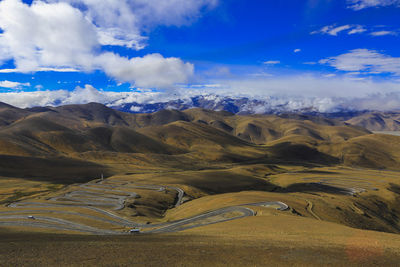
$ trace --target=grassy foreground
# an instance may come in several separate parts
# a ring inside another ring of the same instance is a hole
[[[261,217],[248,218],[199,228],[176,234],[140,236],[124,236],[120,237],[64,235],[19,232],[15,230],[11,231],[2,230],[0,234],[0,266],[54,266],[58,265],[77,266],[235,266],[341,266],[349,265],[354,266],[396,266],[400,260],[400,237],[396,235],[355,229],[331,223],[321,222],[300,217],[292,218],[284,223],[281,216],[270,216],[268,221]]]

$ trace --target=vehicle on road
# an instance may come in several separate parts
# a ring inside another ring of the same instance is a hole
[[[33,219],[34,221],[35,217],[33,216],[28,216],[28,219]]]
[[[134,229],[130,229],[129,232],[131,234],[139,234],[140,233],[140,229],[138,228],[132,228]]]

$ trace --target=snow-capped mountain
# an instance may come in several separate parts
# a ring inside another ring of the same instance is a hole
[[[292,100],[287,100],[270,97],[262,100],[245,97],[238,97],[234,98],[215,95],[202,95],[181,99],[171,100],[163,102],[150,102],[140,103],[136,102],[119,104],[109,103],[108,106],[121,111],[135,113],[150,113],[165,109],[172,109],[183,110],[193,108],[200,108],[218,111],[226,111],[237,114],[265,114],[291,112],[297,112],[308,113],[324,111],[323,102],[309,101],[309,103],[304,103],[303,99],[298,101]],[[329,102],[326,108],[330,108]]]

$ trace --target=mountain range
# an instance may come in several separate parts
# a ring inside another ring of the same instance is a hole
[[[194,108],[198,108],[217,111],[225,111],[240,115],[265,114],[272,114],[288,116],[298,116],[296,115],[314,116],[340,120],[349,124],[363,127],[371,131],[400,131],[400,111],[394,111],[386,112],[371,110],[355,110],[343,108],[337,108],[332,111],[326,112],[321,112],[321,107],[316,108],[311,105],[306,107],[302,105],[298,107],[289,101],[283,102],[278,104],[267,100],[260,100],[244,97],[240,97],[234,98],[215,95],[202,95],[183,99],[179,99],[162,102],[150,101],[143,103],[136,102],[120,104],[112,103],[108,103],[107,106],[120,111],[132,113],[153,113],[164,109],[179,110],[181,111]]]
[[[400,144],[395,136],[372,134],[368,129],[361,127],[378,128],[397,127],[395,116],[378,120],[386,114],[367,113],[346,120],[334,119],[318,115],[293,114],[253,115],[239,115],[226,111],[215,111],[197,108],[182,111],[164,109],[153,113],[135,114],[119,111],[97,103],[51,107],[40,107],[23,109],[0,103],[0,170],[4,175],[30,178],[70,180],[78,179],[83,180],[103,172],[106,176],[121,171],[121,164],[132,164],[139,168],[152,166],[183,169],[187,166],[200,169],[215,163],[258,161],[269,163],[280,163],[296,162],[302,164],[319,164],[326,165],[343,163],[344,165],[383,169],[400,169],[397,163],[400,159]],[[61,173],[60,165],[64,167]],[[23,170],[17,166],[24,166]]]

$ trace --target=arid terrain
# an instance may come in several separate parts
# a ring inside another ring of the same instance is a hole
[[[244,266],[276,265],[319,266],[341,266],[351,264],[357,266],[392,266],[400,263],[400,136],[372,132],[358,125],[317,116],[235,115],[227,112],[192,109],[184,111],[164,110],[150,114],[132,114],[120,112],[99,104],[76,105],[22,109],[0,103],[0,266],[43,265],[113,266],[118,265],[178,266],[184,265],[203,266],[217,265]]]

